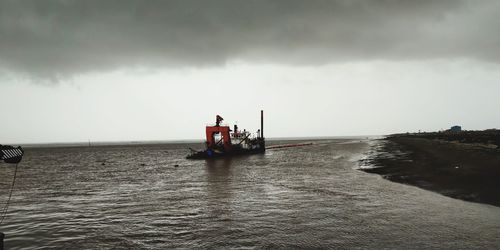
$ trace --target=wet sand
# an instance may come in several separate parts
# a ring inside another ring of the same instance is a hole
[[[391,181],[413,185],[425,189],[437,192],[447,196],[464,200],[500,206],[500,150],[490,145],[480,144],[462,143],[455,141],[421,138],[414,136],[403,136],[399,135],[386,138],[376,154],[366,161],[376,167],[362,170],[367,172],[379,174]]]

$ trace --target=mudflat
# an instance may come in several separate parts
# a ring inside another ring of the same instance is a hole
[[[500,151],[496,144],[473,143],[448,140],[434,136],[397,135],[385,138],[382,145],[374,156],[368,160],[374,168],[363,169],[367,172],[379,174],[391,181],[413,185],[451,197],[470,201],[490,204],[500,206]]]

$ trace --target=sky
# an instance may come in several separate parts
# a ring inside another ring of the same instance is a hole
[[[345,0],[267,0],[161,1],[97,0],[73,1],[67,0],[27,1],[1,0],[0,5],[0,99],[3,105],[0,127],[0,143],[40,143],[96,141],[131,141],[203,139],[205,125],[213,123],[218,113],[226,122],[255,132],[259,127],[260,109],[265,111],[265,137],[303,137],[377,135],[411,131],[436,131],[460,124],[465,130],[500,128],[500,116],[498,112],[500,87],[500,2],[492,0],[475,1]]]

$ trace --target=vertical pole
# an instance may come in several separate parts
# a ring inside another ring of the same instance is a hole
[[[264,122],[263,110],[261,110],[261,138],[264,139],[264,127],[263,123],[264,125],[263,120]]]
[[[4,240],[5,234],[1,232],[0,233],[0,250],[4,250]]]

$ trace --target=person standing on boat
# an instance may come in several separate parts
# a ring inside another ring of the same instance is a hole
[[[217,115],[216,118],[216,126],[219,127],[221,122],[222,120],[223,122],[223,118],[221,116]]]

